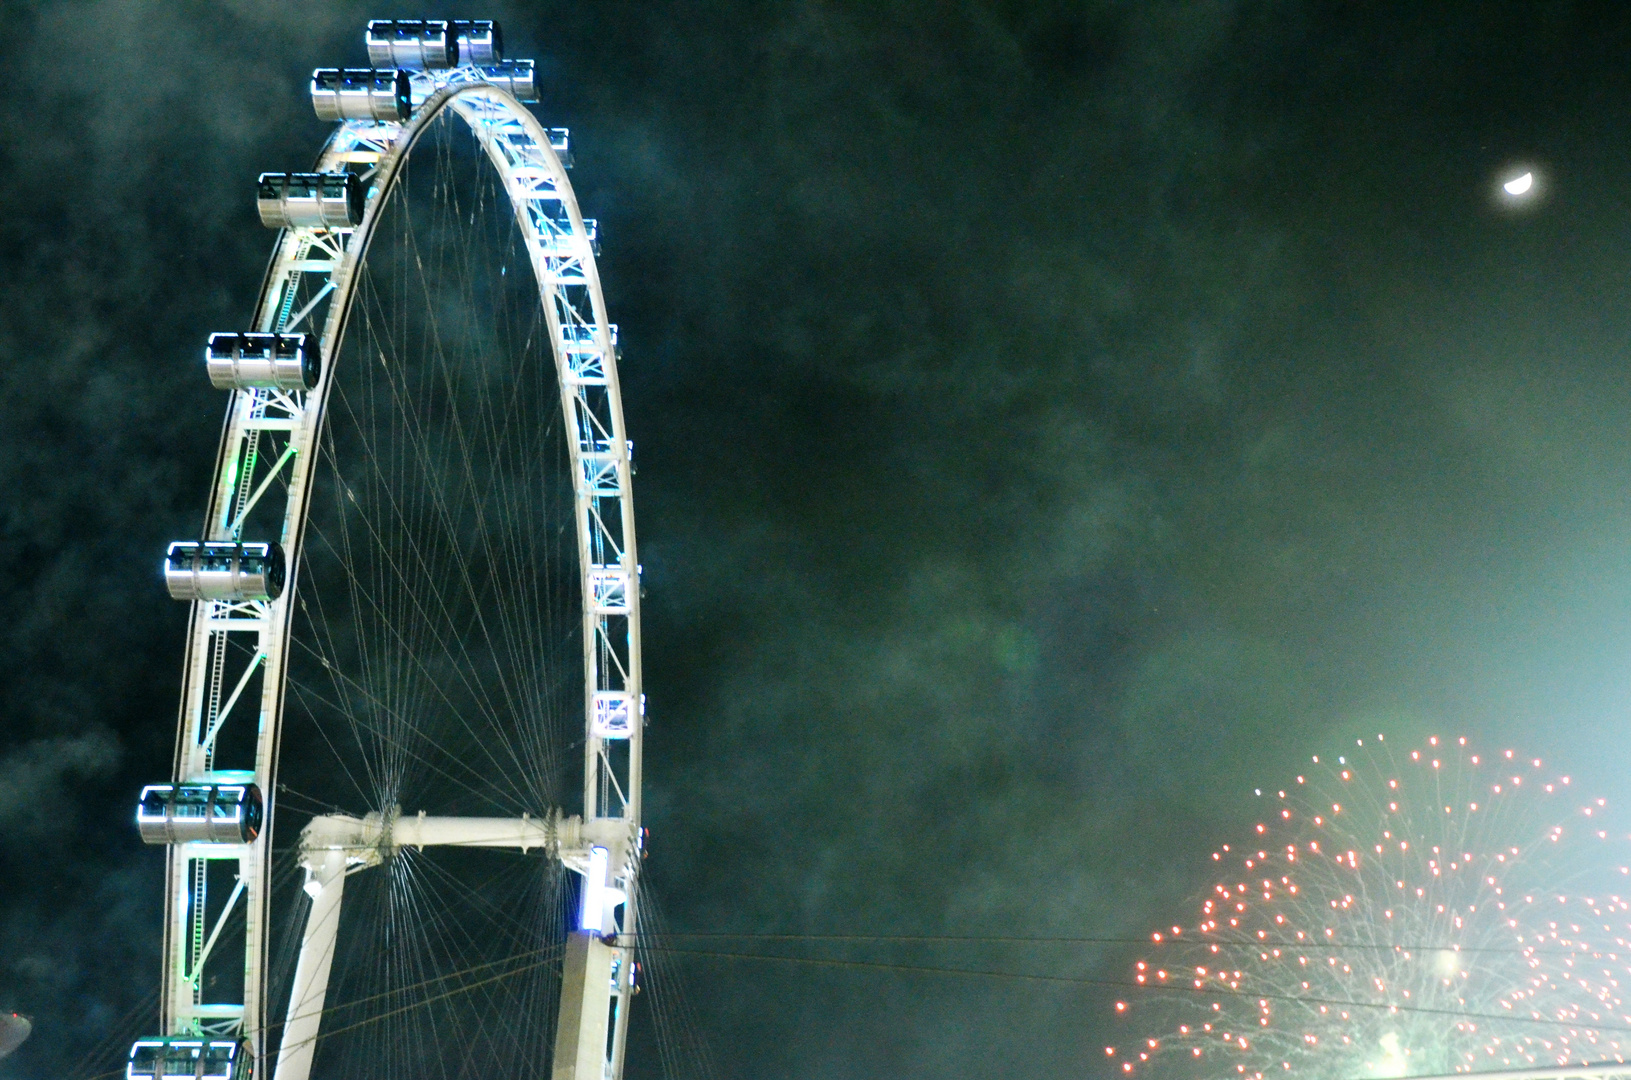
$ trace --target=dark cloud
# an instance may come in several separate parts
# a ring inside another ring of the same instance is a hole
[[[69,839],[78,823],[71,791],[74,784],[104,779],[114,772],[120,755],[116,739],[104,729],[95,728],[76,737],[35,740],[0,758],[0,836],[5,844],[22,846]]]

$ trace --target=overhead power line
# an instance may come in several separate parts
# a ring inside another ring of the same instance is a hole
[[[1546,946],[1522,947],[1378,943],[1367,944],[1339,942],[1167,937],[1157,942],[1148,937],[972,935],[891,935],[751,933],[724,931],[702,932],[666,932],[640,931],[639,939],[723,939],[801,942],[929,943],[1002,944],[1087,944],[1164,946],[1175,945],[1213,945],[1235,947],[1322,950],[1368,950],[1422,952],[1513,953],[1550,951],[1575,952],[1579,950]]]
[[[1395,1013],[1438,1015],[1463,1019],[1562,1026],[1580,1026],[1579,1019],[1550,1019],[1545,1017],[1478,1013],[1461,1010],[1377,1002],[1366,1002],[1269,992],[1230,990],[1213,987],[1197,988],[1179,985],[1147,985],[1102,978],[896,964],[865,961],[682,949],[650,944],[643,946],[651,950],[703,958],[777,962],[801,965],[920,974],[1000,979],[1060,985],[1094,986],[1145,993],[1158,992],[1215,996],[1228,996],[1332,1006],[1344,1009],[1377,1009]],[[1631,1026],[1607,1025],[1594,1022],[1589,1026],[1598,1031],[1631,1031]]]

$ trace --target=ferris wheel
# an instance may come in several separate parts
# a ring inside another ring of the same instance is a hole
[[[337,123],[311,171],[260,175],[257,211],[278,238],[248,328],[209,335],[203,373],[230,397],[202,535],[172,544],[163,568],[170,595],[192,604],[172,779],[143,789],[136,816],[143,838],[168,850],[160,1033],[132,1046],[127,1078],[360,1077],[537,1075],[550,1060],[556,1080],[620,1078],[638,966],[633,947],[642,848],[640,587],[616,341],[596,272],[596,222],[583,218],[568,181],[568,131],[544,127],[522,103],[537,100],[533,62],[503,60],[499,27],[488,21],[392,20],[367,26],[368,68],[315,70],[310,91],[318,117]]]

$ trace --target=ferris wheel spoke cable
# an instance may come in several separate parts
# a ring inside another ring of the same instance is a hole
[[[413,494],[425,489],[437,497],[432,504],[437,511],[444,529],[437,538],[451,534],[453,516],[448,507],[439,472],[429,465],[427,456],[424,452],[425,442],[416,427],[409,423],[408,434],[416,454],[416,461],[421,467],[421,475],[415,478],[419,483],[401,486],[392,478],[384,477],[376,463],[372,471],[374,477],[382,480],[381,493],[394,502],[396,491],[404,489]],[[409,402],[392,377],[390,383],[395,411],[407,422],[414,419],[408,406]],[[433,592],[442,607],[442,617],[448,616],[447,604],[436,584],[442,578],[426,574],[426,580],[431,583]],[[470,582],[468,568],[461,560],[457,563],[464,583],[469,590]],[[467,483],[474,487],[477,481],[470,471],[466,454],[465,469]],[[409,576],[394,567],[397,571],[397,580],[406,586]],[[446,356],[439,354],[434,358],[439,366],[446,366]],[[449,548],[450,555],[457,561],[460,554],[457,546]],[[376,325],[370,317],[364,326],[372,334]],[[411,530],[403,534],[411,541],[418,535],[417,531]],[[425,560],[421,552],[413,548],[422,566]],[[341,404],[349,410],[349,403],[345,400],[342,389]],[[423,625],[428,631],[433,626],[429,619]],[[399,518],[403,516],[401,508],[393,506]],[[385,351],[377,349],[384,365]],[[393,344],[391,352],[395,356],[400,350]],[[486,532],[482,531],[484,541]],[[479,614],[479,607],[474,609]],[[427,288],[427,304],[429,299]]]
[[[452,652],[445,637],[436,633],[436,620],[430,617],[409,584],[409,576],[393,563],[393,574],[401,586],[401,592],[408,595],[418,619],[410,620],[389,618],[390,595],[377,599],[350,569],[351,560],[342,558],[353,593],[353,611],[363,608],[379,611],[397,648],[392,652],[401,662],[413,664],[425,678],[422,685],[427,692],[440,689],[429,675],[427,662],[421,654],[425,639],[413,637],[412,630],[418,628],[446,652]],[[485,717],[502,738],[505,732],[498,724],[499,713],[492,709]],[[454,667],[461,683],[474,692],[477,688],[472,686],[462,664]],[[448,613],[448,604],[439,591],[432,590],[444,619]],[[524,767],[524,759],[506,744],[510,752],[511,764],[518,770]],[[504,776],[509,772],[497,758],[490,758],[490,764]],[[473,662],[468,652],[455,636],[462,659],[468,663]],[[443,691],[439,691],[445,704],[456,713],[456,708]],[[329,670],[336,679],[344,676],[331,664]],[[400,676],[393,683],[399,690],[406,680]],[[320,530],[313,530],[313,538],[325,540]],[[377,543],[380,536],[378,529],[370,529]],[[466,722],[466,730],[474,736],[476,731]],[[434,578],[430,567],[425,567],[425,575]],[[325,446],[325,456],[332,460],[331,452]],[[483,740],[483,749],[490,754],[490,749]],[[341,547],[348,551],[350,546],[347,541]],[[327,543],[330,550],[336,550],[332,543]],[[490,703],[479,702],[490,709]],[[296,646],[304,646],[297,638]]]
[[[343,1026],[318,1035],[314,1041],[382,1022],[466,993],[489,987],[498,982],[538,970],[558,959],[563,947],[557,945],[521,952],[496,960],[474,965],[352,1001],[325,1007],[321,1014],[343,1020],[348,1010],[366,1005],[372,1006],[408,993],[482,973],[483,978],[372,1014],[362,1021],[346,1022]],[[509,970],[493,975],[485,975],[491,968],[516,965]]]
[[[527,949],[478,964],[423,979],[411,984],[397,985],[392,989],[347,1002],[338,1002],[323,1008],[323,1015],[341,1018],[350,1010],[408,994],[412,992],[466,977],[510,964],[518,964],[522,961],[533,961],[524,967],[517,967],[516,971],[501,972],[501,979],[536,970],[540,960],[547,963],[559,958],[563,945],[552,945]],[[158,997],[158,990],[154,989],[132,1007],[116,1028],[120,1028],[139,1016],[140,1012],[152,1007]],[[120,1035],[115,1030],[106,1040],[106,1044],[91,1047],[80,1064],[70,1071],[70,1075],[78,1075],[88,1061],[100,1056]],[[476,988],[461,986],[451,992],[411,1003],[405,1008],[418,1008],[431,1003]],[[118,1069],[111,1072],[96,1073],[90,1077],[82,1077],[82,1080],[100,1080],[105,1077],[115,1077],[125,1071]],[[376,1016],[369,1022],[387,1019],[383,1016]],[[283,1021],[279,1021],[273,1028],[281,1028]],[[320,1034],[318,1041],[327,1037]],[[492,980],[483,980],[484,986]]]
[[[313,807],[312,813],[345,812],[346,808],[336,803],[314,798],[292,788],[286,784],[278,784],[279,798],[301,800],[307,802]],[[285,852],[293,852],[299,849],[292,846],[279,850]]]
[[[348,707],[350,694],[361,696],[375,706],[374,715],[387,716],[390,712],[384,703],[375,698],[367,687],[341,674],[333,676],[337,694],[331,699],[291,676],[289,685],[303,695],[335,712],[344,714],[351,725],[351,733],[360,746],[366,747],[365,733],[383,744],[398,748],[402,754],[430,768],[446,779],[476,795],[487,795],[467,778],[457,776],[409,746],[404,735],[423,735],[406,720],[392,728],[372,723]],[[346,758],[334,745],[325,727],[319,723],[317,729],[327,741],[337,764],[349,771]],[[480,780],[486,777],[460,758],[444,754],[445,759],[464,768],[467,776]],[[324,656],[297,641],[296,646],[320,661]],[[512,805],[518,808],[525,806],[525,800],[515,791]],[[366,800],[370,794],[353,778],[358,794]],[[417,741],[427,747],[435,749],[434,741],[420,737]]]
[[[367,730],[370,734],[405,754],[413,754],[417,760],[430,764],[428,759],[410,749],[408,736],[412,736],[428,750],[440,750],[439,744],[378,697],[366,682],[351,677],[329,660],[335,649],[319,651],[298,637],[291,644],[321,662],[335,687],[335,698],[321,698],[324,704],[344,713],[357,731]],[[393,628],[393,635],[401,644],[400,653],[413,657],[416,665],[426,676],[421,682],[427,693],[435,693],[446,708],[447,715],[458,716],[469,734],[477,734],[475,728],[461,717],[456,705],[429,675],[428,666],[406,634]],[[352,695],[360,696],[374,707],[375,714],[390,720],[389,726],[368,725],[346,704]],[[443,754],[448,760],[460,766],[477,781],[492,781],[493,774],[481,772],[468,762],[454,755]],[[508,780],[508,773],[498,759],[490,757],[490,761],[501,779]],[[525,806],[526,801],[518,790],[512,792],[515,807]],[[524,763],[512,754],[512,764],[520,768]],[[476,789],[467,782],[460,781],[470,792]],[[444,776],[453,777],[444,770],[440,770]]]
[[[321,1015],[339,1017],[350,1006],[372,1005],[408,990],[431,986],[437,983],[450,981],[494,967],[524,959],[530,962],[512,969],[420,1000],[396,1007],[319,1034],[311,1040],[315,1043],[331,1037],[379,1025],[391,1019],[517,976],[537,971],[555,963],[564,949],[558,945],[525,953],[434,977],[408,987],[402,987],[364,999],[325,1008]],[[82,1077],[78,1080],[103,1080],[125,1074],[124,1067]],[[142,1009],[151,1007],[158,994],[154,991],[131,1011],[131,1019]],[[282,1027],[280,1022],[273,1027]]]
[[[526,659],[519,647],[519,640],[536,640],[538,633],[536,620],[525,605],[499,602],[492,605],[502,623],[500,636],[515,666],[523,670]],[[501,522],[515,522],[521,515],[522,502],[510,494],[501,479],[500,495],[503,501],[503,513],[496,519]],[[471,610],[479,617],[484,608],[486,589],[478,591],[470,582],[469,567],[460,565],[460,574],[470,592]],[[453,515],[447,508],[446,496],[437,499],[437,508],[445,523],[449,523]],[[478,484],[465,452],[465,465],[468,484],[473,488]],[[438,590],[432,593],[446,616],[448,604]],[[500,686],[508,695],[515,692],[509,680],[502,680]],[[500,533],[512,546],[519,547],[508,529]],[[523,765],[523,757],[511,747],[510,752],[517,766]],[[483,429],[489,432],[498,425],[489,417]],[[481,629],[488,642],[497,646],[484,624]],[[487,553],[490,562],[498,561],[498,554],[489,549]],[[433,620],[425,619],[422,624],[427,631],[433,629]],[[397,567],[399,578],[405,583],[408,576]],[[553,434],[553,422],[545,431],[545,437]],[[497,708],[488,701],[488,709],[496,714]],[[512,710],[518,705],[512,701],[505,704]],[[535,685],[539,680],[529,680],[524,686]],[[490,532],[483,530],[483,537],[490,540]],[[457,557],[459,551],[455,546],[452,553]],[[350,406],[342,398],[342,405]],[[431,487],[431,491],[440,491],[435,487]],[[517,625],[517,615],[522,622]],[[532,663],[542,663],[537,658]],[[530,708],[535,703],[528,701]],[[487,588],[493,587],[490,581]]]
[[[476,913],[489,933],[479,938],[473,928],[439,918],[437,908],[430,901],[434,883],[415,883],[418,905],[411,902],[405,908],[418,920],[421,934],[428,938],[434,938],[440,949],[449,955],[461,955],[488,945],[499,939],[510,939],[513,944],[515,927],[511,919],[499,916],[491,906],[476,906]],[[467,916],[463,923],[473,921]],[[427,859],[426,866],[432,866]]]
[[[316,724],[317,733],[328,749],[330,758],[338,767],[349,783],[358,799],[365,802],[369,799],[372,783],[365,786],[355,773],[346,755],[342,754],[325,726]],[[297,679],[291,677],[285,680],[288,688],[293,691],[296,703],[305,708],[310,708],[311,701],[319,702],[337,712],[345,712],[349,719],[350,713]]]
[[[371,540],[387,553],[386,567],[391,573],[382,575],[384,582],[371,591],[350,568],[351,541],[348,532],[343,538],[344,550],[341,565],[347,568],[348,579],[353,591],[353,608],[365,607],[376,612],[386,621],[400,647],[389,656],[401,662],[412,661],[420,667],[424,666],[417,647],[425,643],[423,637],[415,643],[390,615],[392,607],[402,603],[404,597],[418,619],[409,623],[412,628],[447,650],[447,638],[437,632],[435,622],[423,608],[417,583],[403,567],[403,560],[385,546],[383,536],[372,520],[365,517]],[[435,566],[422,550],[415,545],[409,551],[422,577],[432,582],[436,581]],[[439,616],[445,619],[451,616],[449,605],[440,588],[432,584],[428,590],[440,610]],[[459,671],[460,681],[479,698],[483,690],[470,682],[468,675]],[[394,506],[399,525],[408,525],[407,514]],[[448,635],[457,641],[467,663],[471,658],[458,635]],[[325,446],[324,453],[331,465],[335,464],[332,448]],[[382,485],[389,498],[396,485],[388,482]],[[341,405],[350,411],[350,405],[341,394]],[[323,539],[321,530],[313,529],[314,538]],[[366,601],[366,605],[357,605],[358,598]],[[490,711],[489,718],[496,716],[496,711]],[[330,550],[342,555],[331,545]]]
[[[443,887],[457,892],[478,910],[492,929],[506,937],[517,940],[536,932],[538,924],[520,918],[507,908],[489,900],[483,887],[514,873],[513,867],[500,865],[487,881],[475,883],[465,882],[432,860],[425,859],[409,864],[429,877],[433,877],[440,881]],[[403,855],[413,858],[411,852]]]
[[[364,731],[383,742],[388,741],[404,746],[404,754],[470,794],[482,798],[492,798],[502,794],[482,789],[436,764],[433,760],[406,747],[386,729],[371,725],[359,718],[353,718],[358,731]],[[343,707],[291,677],[288,685],[303,695],[337,712]],[[520,813],[527,804],[518,792],[512,792],[509,807]],[[359,796],[366,800],[370,795],[353,777],[352,780]],[[330,747],[338,763],[344,767],[344,758],[330,741]],[[328,739],[326,730],[318,724],[318,732]],[[446,759],[459,764],[465,764],[454,756]]]

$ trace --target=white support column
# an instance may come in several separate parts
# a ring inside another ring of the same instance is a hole
[[[552,1080],[605,1080],[612,959],[614,950],[591,932],[575,930],[567,938],[553,1066]]]
[[[320,1026],[337,934],[343,894],[346,860],[344,851],[330,850],[322,854],[321,862],[308,867],[307,891],[313,898],[304,933],[273,1080],[308,1080]]]
[[[308,1080],[332,962],[345,869],[378,865],[400,848],[447,846],[541,849],[586,877],[584,904],[575,930],[568,936],[554,1057],[553,1080],[606,1080],[613,1018],[612,964],[621,951],[626,962],[619,974],[619,985],[628,988],[627,951],[608,945],[602,937],[620,932],[616,909],[627,902],[624,884],[633,840],[628,823],[618,818],[586,821],[556,813],[537,818],[464,818],[372,813],[361,818],[337,814],[314,817],[301,833],[301,864],[307,868],[307,889],[314,897],[301,949],[274,1080]]]

